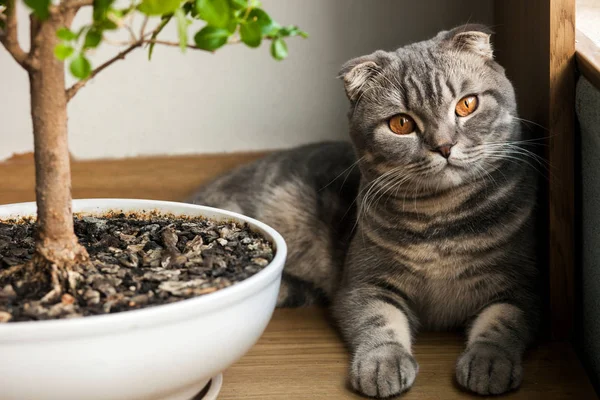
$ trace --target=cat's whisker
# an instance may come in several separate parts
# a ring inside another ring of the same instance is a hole
[[[525,163],[533,167],[536,171],[541,172],[527,161],[529,159],[533,161],[545,170],[548,171],[554,168],[552,166],[547,160],[531,151],[517,145],[510,143],[495,143],[493,144],[488,144],[480,146],[473,151],[466,153],[471,157],[476,158],[482,155],[491,155],[500,156],[500,158],[510,156],[516,159],[520,159]]]
[[[383,174],[374,181],[369,187],[363,198],[359,212],[359,216],[358,220],[368,214],[371,208],[377,205],[381,199],[387,195],[396,186],[396,193],[402,185],[408,181],[414,176],[431,167],[427,165],[418,164],[411,167],[400,166],[392,169]],[[404,172],[403,174],[397,175],[400,171]]]
[[[523,156],[527,159],[530,159],[534,161],[538,164],[545,169],[551,169],[552,167],[548,161],[532,152],[518,147],[504,146],[500,150],[492,148],[491,150],[487,150],[488,154],[498,154],[519,155]]]
[[[522,148],[518,146],[514,146],[503,144],[504,145],[499,144],[497,145],[492,145],[480,146],[469,151],[464,151],[464,155],[468,158],[471,159],[479,157],[487,152],[493,151],[498,152],[504,152],[517,151],[517,149],[521,150],[528,151],[528,150]],[[530,151],[528,152],[535,155],[536,154]],[[544,159],[536,155],[536,156],[542,160]]]
[[[398,191],[402,186],[405,182],[409,181],[412,177],[412,175],[409,175],[402,177],[399,179],[397,179],[389,184],[387,189],[379,196],[379,200],[387,195],[392,189],[396,188],[396,190],[394,196],[395,198]],[[385,205],[386,204],[387,206],[387,203],[392,196],[387,196]]]
[[[343,171],[327,184],[320,189],[319,188],[319,192],[323,191],[325,189],[335,182],[338,179],[345,173],[347,172],[346,176],[341,186],[342,187],[343,187],[348,177],[352,171],[358,164],[364,160],[365,156],[363,156],[359,158],[347,168],[343,170]]]
[[[490,172],[489,172],[482,166],[478,164],[473,164],[473,165],[477,170],[481,177],[482,181],[491,181],[495,187],[499,187],[499,186],[495,179]]]
[[[358,211],[358,215],[356,223],[362,218],[365,213],[365,207],[368,206],[369,198],[371,191],[380,183],[386,179],[390,175],[397,172],[403,168],[403,166],[398,166],[386,172],[378,177],[359,193],[358,198],[362,198]],[[364,191],[365,192],[364,196],[360,197]]]
[[[409,171],[420,166],[420,164],[417,164],[413,166],[398,166],[386,172],[379,176],[372,182],[360,190],[358,194],[352,202],[350,206],[344,215],[344,218],[355,203],[357,203],[360,198],[360,202],[357,207],[357,216],[353,227],[351,232],[354,232],[359,222],[363,217],[366,213],[366,208],[369,201],[371,191],[384,180],[388,179],[389,176],[403,169]]]
[[[539,174],[544,175],[543,171],[540,171],[537,166],[533,164],[522,158],[512,156],[502,153],[498,155],[493,154],[489,154],[487,158],[491,160],[494,159],[513,163],[517,165],[524,164],[528,166],[534,170]],[[552,171],[546,171],[551,172]]]
[[[527,143],[531,143],[532,145],[547,146],[547,144],[541,143],[543,144],[534,143],[537,142],[544,142],[546,141],[553,136],[556,136],[556,134],[554,135],[547,136],[536,138],[525,139],[519,140],[509,140],[499,141],[493,142],[495,141],[488,142],[485,144],[498,144],[505,143],[516,144]]]
[[[548,131],[550,130],[546,127],[540,124],[533,121],[522,118],[511,116],[512,119],[517,120],[523,123],[528,124],[534,125],[546,131]]]
[[[367,201],[366,206],[364,213],[367,214],[374,203],[377,204],[376,201],[378,194],[387,186],[394,181],[397,177],[393,175],[389,175],[386,179],[378,183],[379,189],[371,195],[371,198]],[[398,167],[391,171],[395,173],[403,169],[402,167]],[[404,177],[410,174],[406,173],[400,177]]]
[[[482,168],[486,169],[484,170],[489,170],[492,166],[492,164],[488,162],[488,161],[484,159]],[[505,182],[508,182],[509,180],[504,173],[501,168],[497,168],[496,170],[501,174]],[[489,168],[486,168],[487,165]]]

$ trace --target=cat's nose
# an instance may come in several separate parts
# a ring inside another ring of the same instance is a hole
[[[444,158],[448,159],[450,157],[451,153],[451,149],[453,146],[453,144],[448,143],[437,147],[435,150],[436,151],[441,154]]]

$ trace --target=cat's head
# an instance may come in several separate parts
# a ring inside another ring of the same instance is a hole
[[[352,107],[349,114],[351,137],[361,159],[361,167],[366,178],[372,180],[384,174],[395,176],[405,184],[418,186],[424,189],[445,189],[477,179],[501,165],[503,145],[520,138],[520,131],[516,115],[516,101],[513,87],[505,75],[504,70],[494,59],[489,30],[482,25],[465,25],[449,31],[443,31],[430,40],[412,44],[391,52],[381,51],[351,60],[344,65],[340,74]]]

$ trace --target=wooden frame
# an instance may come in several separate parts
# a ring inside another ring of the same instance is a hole
[[[545,155],[549,164],[547,178],[543,180],[541,191],[542,199],[547,198],[547,202],[540,201],[542,231],[547,235],[541,247],[541,265],[548,265],[547,286],[549,298],[548,319],[553,337],[557,339],[568,339],[573,332],[573,322],[575,289],[574,216],[575,66],[575,0],[496,0],[494,8],[497,52],[497,57],[515,86],[519,103],[520,116],[537,124],[534,129],[536,137],[546,138],[547,149]]]

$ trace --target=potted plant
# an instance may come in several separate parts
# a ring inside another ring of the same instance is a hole
[[[0,206],[0,276],[0,323],[0,388],[0,399],[189,399],[203,387],[212,376],[227,367],[248,350],[265,328],[274,307],[286,251],[282,236],[262,223],[234,213],[186,204],[132,200],[83,200],[72,202],[67,134],[67,103],[95,76],[137,48],[148,47],[150,57],[155,44],[213,51],[227,44],[240,42],[255,48],[264,40],[271,40],[271,55],[279,61],[287,56],[286,37],[307,35],[294,26],[281,27],[253,0],[137,0],[120,9],[113,0],[23,0],[30,9],[31,40],[29,53],[23,50],[17,38],[17,0],[0,0],[0,43],[29,74],[36,174],[36,203]],[[116,55],[94,69],[86,56],[105,40],[107,32],[122,28],[129,29],[131,38]],[[75,31],[70,24],[82,7],[93,7],[93,20]],[[159,34],[171,20],[177,24],[179,39],[176,43],[159,39]],[[193,19],[206,22],[189,43],[188,32]],[[78,81],[65,89],[65,64]],[[133,15],[143,16],[141,26],[137,32],[130,26]],[[151,28],[153,17],[160,18]],[[145,306],[172,303],[149,308]]]

